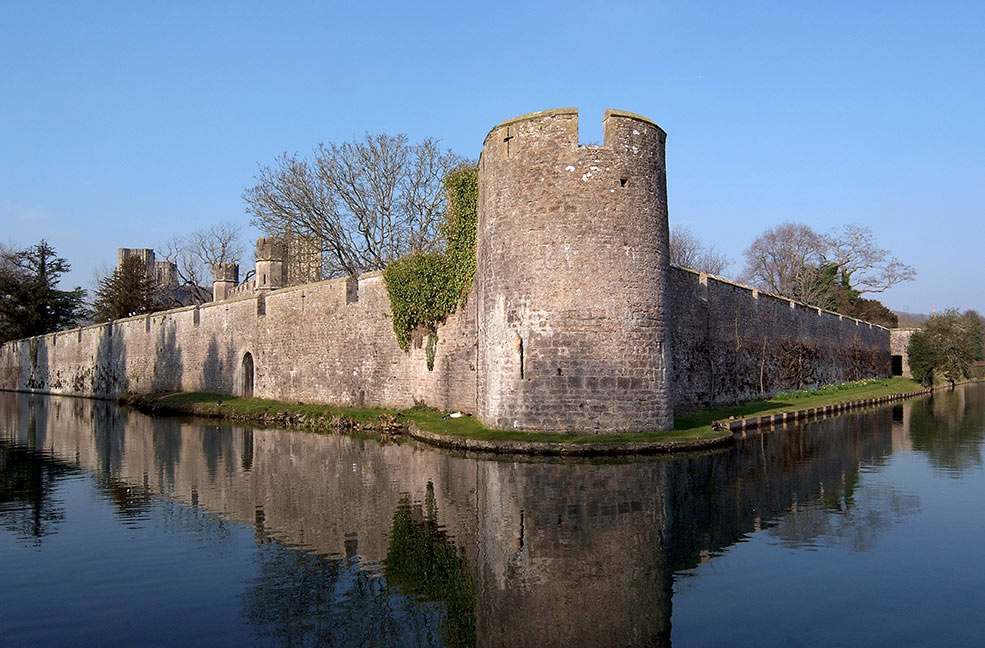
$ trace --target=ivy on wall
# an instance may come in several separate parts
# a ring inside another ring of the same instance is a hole
[[[408,348],[412,332],[419,327],[428,333],[428,369],[433,369],[437,325],[465,302],[474,278],[476,265],[475,247],[478,192],[478,167],[471,164],[457,167],[444,180],[448,207],[439,231],[446,247],[443,254],[416,253],[402,258],[390,264],[384,272],[393,318],[393,325],[399,346],[404,350]]]

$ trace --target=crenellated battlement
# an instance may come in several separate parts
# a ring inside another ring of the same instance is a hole
[[[256,247],[256,261],[284,261],[287,253],[285,241],[281,238],[271,237],[262,237],[257,240]]]
[[[490,130],[485,138],[482,159],[526,159],[532,156],[545,156],[554,154],[567,159],[569,153],[581,151],[591,153],[605,150],[637,156],[646,156],[655,148],[662,148],[666,139],[666,133],[652,121],[634,113],[610,109],[606,110],[603,117],[603,145],[579,145],[579,114],[577,108],[562,108],[526,114],[503,122]]]

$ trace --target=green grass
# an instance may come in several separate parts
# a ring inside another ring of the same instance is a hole
[[[342,416],[361,424],[373,424],[378,422],[381,416],[394,415],[393,411],[380,408],[349,408],[316,404],[294,403],[258,398],[244,398],[206,393],[177,393],[163,396],[155,399],[155,403],[162,407],[171,408],[195,415],[242,417],[271,417],[283,413],[297,414],[312,419],[327,418]]]
[[[480,440],[506,440],[572,443],[692,440],[714,438],[724,434],[711,428],[712,421],[768,415],[890,395],[920,391],[924,387],[912,380],[894,378],[862,381],[810,390],[784,393],[768,400],[752,401],[737,406],[716,408],[676,416],[674,430],[604,435],[529,432],[489,429],[470,415],[450,420],[443,411],[428,407],[417,407],[398,411],[379,408],[351,408],[312,404],[292,403],[256,398],[248,399],[204,393],[187,393],[129,399],[130,403],[149,411],[225,418],[278,426],[311,428],[317,430],[373,431],[393,423],[407,424],[412,422],[425,431]]]
[[[823,387],[815,390],[805,390],[781,393],[771,399],[752,401],[737,406],[714,408],[692,413],[682,414],[675,417],[675,432],[694,433],[699,434],[711,429],[712,422],[716,420],[726,420],[733,416],[737,419],[770,415],[786,412],[832,405],[839,403],[921,391],[926,389],[916,381],[900,378],[873,379]]]

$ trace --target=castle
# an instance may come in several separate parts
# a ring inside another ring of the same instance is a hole
[[[286,287],[283,244],[276,239],[259,240],[255,278],[244,287],[234,266],[217,267],[213,302],[10,343],[0,348],[0,388],[112,398],[124,392],[200,391],[344,405],[401,408],[417,403],[472,412],[486,425],[510,429],[606,433],[670,428],[677,412],[772,395],[782,390],[890,375],[890,334],[887,329],[668,264],[665,132],[644,116],[606,110],[602,146],[578,145],[578,111],[563,108],[526,115],[496,125],[487,135],[480,159],[476,279],[466,305],[440,325],[432,370],[419,343],[405,353],[396,344],[385,285],[380,273]]]
[[[212,296],[207,289],[189,282],[180,282],[177,265],[170,261],[157,261],[154,250],[145,248],[138,249],[128,248],[118,248],[118,254],[117,271],[122,270],[125,260],[135,256],[146,269],[146,275],[152,286],[157,300],[163,307],[178,307],[208,301]]]

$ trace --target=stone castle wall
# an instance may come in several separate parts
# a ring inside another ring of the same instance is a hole
[[[910,340],[913,334],[921,330],[920,328],[900,328],[891,330],[890,352],[894,356],[899,356],[898,360],[899,366],[899,376],[912,379],[913,377],[909,361],[909,353],[908,348]]]
[[[0,389],[112,398],[127,392],[200,391],[342,405],[402,408],[421,401],[435,407],[472,412],[492,427],[549,431],[614,432],[670,428],[674,413],[772,395],[786,390],[891,374],[889,330],[669,265],[664,132],[650,121],[630,113],[606,111],[603,146],[578,146],[577,111],[565,109],[531,114],[499,124],[486,138],[480,162],[476,289],[466,307],[441,324],[433,371],[429,371],[420,341],[407,353],[397,347],[386,288],[381,273],[283,288],[283,255],[273,248],[275,239],[259,240],[257,274],[246,295],[238,287],[230,290],[231,299],[8,343],[0,349]]]
[[[254,364],[253,389],[256,396],[291,401],[320,402],[351,406],[410,407],[417,401],[448,409],[475,409],[475,307],[458,312],[439,328],[434,371],[428,371],[423,347],[402,351],[397,344],[390,317],[389,299],[381,273],[372,273],[353,281],[339,279],[230,300],[146,315],[5,344],[0,350],[0,389],[111,398],[127,392],[203,391],[224,394],[243,394],[248,381],[243,367],[247,353]]]
[[[771,396],[782,391],[890,375],[889,329],[762,292],[688,269],[670,267],[668,297],[671,304],[670,331],[673,373],[672,388],[674,412],[683,412]]]

